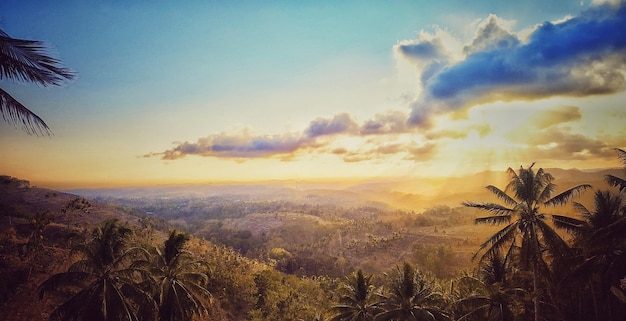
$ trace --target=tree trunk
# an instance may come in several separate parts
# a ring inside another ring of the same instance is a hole
[[[535,321],[539,321],[539,310],[538,289],[537,261],[536,259],[534,263],[533,276],[533,287],[534,295],[533,293],[534,314],[534,319]]]

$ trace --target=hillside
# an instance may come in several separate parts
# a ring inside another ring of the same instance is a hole
[[[38,288],[40,284],[54,274],[66,271],[71,264],[78,259],[78,254],[71,251],[78,244],[82,244],[92,238],[91,231],[105,220],[116,219],[120,224],[128,226],[133,232],[129,241],[131,247],[140,247],[150,250],[159,247],[166,238],[171,226],[158,218],[134,215],[114,204],[89,200],[77,195],[31,186],[27,181],[0,175],[0,289],[0,316],[6,321],[46,320],[54,308],[67,299],[67,294],[47,294],[42,300],[38,300]],[[205,262],[210,271],[207,288],[213,297],[209,310],[210,320],[249,320],[252,315],[264,315],[259,320],[292,320],[296,318],[310,319],[326,310],[333,298],[336,282],[304,279],[285,275],[264,264],[244,258],[230,249],[207,242],[192,235],[185,249],[194,256]],[[257,283],[260,278],[266,280],[261,284]],[[258,302],[262,296],[263,302]]]
[[[69,250],[90,238],[92,229],[108,219],[116,219],[133,229],[132,245],[152,250],[161,245],[171,227],[191,233],[188,250],[206,263],[210,271],[208,287],[214,298],[211,308],[211,320],[282,320],[311,319],[329,315],[328,308],[336,298],[339,279],[357,269],[376,275],[384,275],[405,261],[442,282],[450,282],[462,272],[476,268],[471,258],[484,239],[498,230],[498,226],[474,225],[474,218],[485,214],[472,209],[459,206],[461,201],[496,201],[482,186],[492,184],[503,188],[507,177],[501,173],[485,172],[469,177],[452,178],[448,181],[386,180],[333,185],[300,183],[296,186],[283,183],[236,185],[184,186],[74,191],[83,195],[34,187],[27,181],[0,175],[0,314],[6,320],[44,320],[64,297],[45,295],[43,300],[37,300],[37,287],[53,274],[65,271],[77,257]],[[604,188],[603,176],[607,173],[622,174],[618,169],[590,172],[551,169],[559,190],[588,182],[596,188]],[[593,192],[587,192],[577,200],[592,207]],[[561,214],[572,215],[574,210],[570,206],[554,210]],[[428,191],[427,184],[445,192]],[[413,204],[422,204],[424,210]]]
[[[342,277],[345,272],[361,268],[368,272],[379,273],[396,264],[408,261],[422,269],[443,278],[450,277],[459,271],[473,267],[472,256],[483,240],[498,230],[498,226],[474,225],[474,218],[484,214],[475,210],[461,207],[462,201],[489,202],[497,200],[483,187],[490,184],[505,188],[508,177],[506,172],[487,171],[464,177],[409,179],[387,179],[344,182],[299,182],[277,181],[249,184],[219,184],[78,190],[71,191],[102,202],[118,204],[127,210],[160,218],[175,227],[211,241],[233,248],[243,255],[275,266],[283,272],[300,275]],[[621,170],[583,171],[575,170],[547,169],[555,178],[557,192],[576,185],[589,183],[598,188],[606,188],[603,178],[606,173],[619,174]],[[591,206],[594,193],[588,192],[575,200]],[[560,214],[575,215],[574,209],[570,206],[554,209]]]
[[[65,270],[69,265],[71,257],[69,249],[74,245],[87,237],[87,232],[104,220],[114,218],[137,227],[140,219],[101,203],[86,200],[76,195],[31,186],[28,181],[0,175],[0,255],[2,259],[0,265],[0,313],[4,320],[41,320],[46,319],[56,302],[49,299],[41,301],[37,300],[37,286],[51,275]]]

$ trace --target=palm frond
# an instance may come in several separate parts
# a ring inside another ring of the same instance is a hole
[[[510,167],[506,170],[509,175],[510,179],[505,188],[504,192],[508,192],[511,191],[515,192],[517,188],[515,187],[519,186],[520,178],[516,172],[516,171]]]
[[[67,300],[53,310],[49,318],[56,321],[77,320],[92,310],[91,313],[96,313],[99,309],[93,305],[97,303],[97,295],[93,295],[102,287],[92,284],[92,286],[84,288],[84,289],[74,294]]]
[[[496,203],[483,203],[467,202],[463,202],[462,204],[463,206],[477,208],[481,210],[493,213],[499,215],[512,215],[515,211],[515,209],[512,209]]]
[[[498,216],[493,216],[483,217],[477,218],[474,220],[475,224],[484,224],[499,225],[503,224],[508,223],[511,221],[512,216],[510,215],[496,215]]]
[[[548,225],[545,221],[541,220],[536,221],[537,226],[541,232],[542,237],[543,241],[547,244],[547,249],[551,254],[555,255],[562,256],[570,254],[571,250],[567,244],[554,229]]]
[[[555,192],[556,188],[556,185],[550,182],[546,184],[543,188],[543,189],[539,195],[536,199],[537,203],[542,203],[550,199],[551,195]]]
[[[623,237],[626,233],[626,217],[623,217],[605,227],[599,229],[594,232],[592,236],[594,243],[599,243],[603,242],[610,241],[614,238],[619,237]]]
[[[87,284],[92,280],[96,278],[91,274],[83,272],[63,272],[52,276],[42,283],[39,287],[39,299],[43,298],[44,294],[47,292],[53,292],[60,291],[64,288],[75,288],[83,286]]]
[[[614,149],[618,155],[619,160],[620,160],[625,168],[626,168],[626,150],[620,148],[616,148]]]
[[[583,192],[587,190],[592,188],[592,186],[588,184],[582,184],[571,188],[555,196],[543,203],[546,206],[554,206],[563,205],[567,203],[571,198],[579,196]]]
[[[616,176],[609,174],[605,175],[605,177],[607,183],[614,187],[617,187],[620,192],[622,192],[626,191],[626,180]]]
[[[480,246],[478,251],[474,254],[473,259],[475,259],[478,254],[486,248],[489,247],[483,254],[480,259],[481,262],[486,258],[497,254],[507,243],[511,243],[515,241],[516,231],[519,226],[519,222],[517,221],[508,225],[490,237],[483,243]]]
[[[150,293],[130,284],[123,284],[120,289],[124,297],[129,299],[134,304],[139,307],[139,309],[136,314],[140,316],[146,320],[154,320],[157,314],[158,308],[157,304],[153,298]]]
[[[5,122],[16,125],[20,124],[23,130],[30,135],[31,134],[45,136],[49,136],[53,133],[46,123],[38,116],[11,96],[10,94],[0,88],[0,112]]]
[[[490,191],[499,199],[500,199],[509,205],[514,206],[517,204],[517,201],[500,189],[492,185],[485,187]]]
[[[465,321],[469,319],[467,318],[484,315],[488,315],[490,308],[489,302],[485,303],[487,304],[480,305],[467,313],[461,316],[456,320],[459,321]]]
[[[4,31],[0,30],[0,65],[0,79],[10,79],[23,82],[32,82],[43,86],[54,85],[60,85],[63,81],[72,79],[76,76],[74,72],[66,68],[62,67],[60,61],[50,55],[47,51],[46,45],[40,41],[26,40],[13,38],[7,35]]]
[[[578,202],[574,202],[572,203],[575,210],[582,215],[585,219],[589,220],[589,217],[590,219],[592,215],[590,211],[582,204]]]
[[[559,215],[551,215],[553,223],[554,223],[555,227],[565,230],[572,234],[578,234],[581,230],[586,224],[584,221],[577,219],[565,216]]]

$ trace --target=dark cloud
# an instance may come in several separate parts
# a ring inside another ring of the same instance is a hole
[[[614,6],[605,5],[594,7],[571,19],[558,23],[545,22],[530,35],[527,42],[522,42],[497,24],[497,19],[493,16],[479,29],[473,42],[465,47],[466,59],[440,67],[442,60],[436,60],[421,73],[423,92],[419,99],[413,103],[409,123],[416,126],[428,127],[432,125],[430,118],[433,114],[440,114],[456,111],[477,104],[495,101],[531,100],[556,96],[584,96],[613,93],[624,90],[626,86],[624,75],[626,69],[626,5]],[[414,58],[413,52],[399,46],[399,51],[410,59]]]

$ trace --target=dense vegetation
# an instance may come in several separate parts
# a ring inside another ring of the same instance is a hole
[[[25,215],[19,208],[4,208],[1,215],[11,221],[2,243],[3,258],[11,251],[20,252],[20,259],[8,259],[2,262],[0,292],[3,305],[17,297],[18,289],[46,269],[58,271],[36,282],[42,304],[50,306],[51,320],[441,320],[622,320],[626,312],[626,208],[624,179],[615,175],[605,178],[615,189],[595,191],[593,207],[573,202],[577,215],[557,214],[559,207],[592,187],[583,184],[558,192],[550,174],[532,165],[515,171],[509,168],[510,183],[503,189],[493,186],[486,187],[502,202],[465,202],[466,209],[438,207],[420,214],[400,212],[393,213],[383,208],[344,208],[317,206],[298,207],[291,203],[264,204],[277,221],[291,219],[287,212],[311,222],[298,229],[288,224],[263,231],[233,229],[228,221],[218,228],[205,225],[192,233],[175,231],[167,221],[152,215],[121,221],[115,217],[95,222],[89,232],[81,222],[95,216],[96,207],[88,200],[75,196],[56,211],[44,210]],[[468,217],[476,223],[499,225],[499,230],[477,244],[467,240],[457,244],[474,248],[474,266],[450,268],[456,258],[453,243],[420,242],[428,236],[439,242],[448,236],[434,230],[454,229],[455,224],[464,224]],[[406,246],[402,262],[374,268],[356,257],[393,251]],[[322,256],[320,251],[339,246],[340,251]],[[411,240],[418,228],[431,233]],[[60,198],[54,191],[44,197],[54,200]],[[626,152],[618,149],[621,160],[626,164]],[[243,239],[250,242],[247,251],[241,246]],[[52,264],[54,256],[62,257],[63,262]],[[218,238],[233,246],[216,245]],[[243,255],[253,253],[254,260]]]

